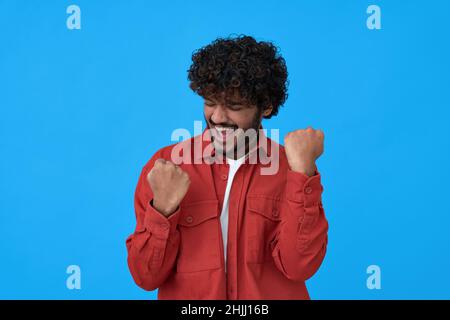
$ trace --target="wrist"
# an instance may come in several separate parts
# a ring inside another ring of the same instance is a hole
[[[302,173],[310,177],[313,176],[316,170],[316,167],[314,162],[300,162],[298,163],[297,163],[290,165],[291,170],[297,172]]]
[[[178,207],[178,205],[166,205],[165,202],[161,202],[157,199],[154,198],[151,202],[152,207],[162,214],[167,217],[173,213],[174,212],[175,212]]]

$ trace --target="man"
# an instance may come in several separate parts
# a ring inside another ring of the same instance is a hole
[[[208,128],[203,133],[185,141],[159,149],[143,168],[135,191],[136,230],[127,240],[128,265],[135,282],[145,290],[158,290],[158,299],[310,299],[305,283],[319,268],[326,254],[328,225],[321,202],[322,186],[315,162],[322,153],[324,136],[322,131],[309,128],[288,133],[284,139],[284,147],[266,137],[261,125],[262,119],[276,115],[287,98],[287,71],[285,62],[271,42],[258,42],[250,36],[239,36],[234,38],[218,39],[194,53],[188,75],[191,89],[204,98],[204,117]],[[276,162],[275,170],[267,170],[269,162]]]

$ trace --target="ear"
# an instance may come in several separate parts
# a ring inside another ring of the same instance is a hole
[[[272,113],[273,107],[272,105],[268,106],[263,112],[263,116],[268,116]]]

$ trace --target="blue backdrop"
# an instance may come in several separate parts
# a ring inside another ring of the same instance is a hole
[[[145,292],[135,285],[127,269],[125,239],[134,229],[133,193],[141,168],[157,149],[171,143],[170,134],[176,128],[186,128],[193,132],[193,120],[202,120],[202,100],[188,89],[187,72],[192,52],[220,36],[244,33],[261,40],[274,41],[287,61],[290,81],[289,98],[277,117],[264,122],[264,128],[280,128],[281,137],[289,131],[310,125],[325,130],[325,152],[318,164],[323,177],[325,211],[330,224],[328,252],[320,271],[306,283],[313,299],[336,299],[450,298],[450,269],[449,142],[449,26],[450,1],[443,1],[244,1],[81,1],[0,1],[0,298],[71,299],[155,299],[156,292]],[[381,30],[371,30],[366,26],[367,6],[377,4],[381,10]],[[68,290],[66,267],[77,264],[81,269],[81,290]],[[366,267],[377,264],[381,269],[381,290],[368,290]],[[79,6],[81,13],[81,29],[68,29],[66,8],[73,4]]]

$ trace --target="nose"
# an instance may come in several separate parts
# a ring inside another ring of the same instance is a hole
[[[228,123],[227,111],[225,107],[223,105],[219,104],[220,105],[217,105],[211,117],[212,122],[213,122],[216,124],[224,124]]]

